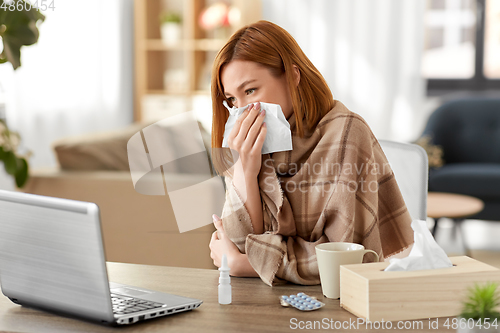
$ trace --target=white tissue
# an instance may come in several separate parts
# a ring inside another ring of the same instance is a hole
[[[437,243],[427,227],[426,222],[422,220],[414,220],[411,225],[411,226],[414,231],[414,244],[408,256],[400,259],[394,258],[390,260],[390,264],[384,271],[407,271],[442,268],[452,267],[452,264],[445,252]]]
[[[280,105],[276,104],[264,103],[261,102],[261,109],[266,111],[264,122],[266,123],[267,129],[266,137],[262,149],[262,154],[274,152],[292,150],[292,142],[290,125],[284,116]],[[224,106],[228,109],[230,115],[225,125],[225,131],[224,133],[222,147],[228,147],[228,137],[238,118],[251,104],[238,108],[234,107],[230,108],[225,100],[223,102]]]

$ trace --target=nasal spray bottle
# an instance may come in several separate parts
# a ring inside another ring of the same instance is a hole
[[[219,304],[230,304],[232,300],[231,286],[229,273],[230,269],[228,266],[226,254],[223,254],[221,266],[219,269],[220,273],[218,291],[218,298]]]

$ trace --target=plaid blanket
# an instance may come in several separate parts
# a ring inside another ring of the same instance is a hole
[[[392,171],[377,140],[364,120],[358,115],[350,111],[338,100],[334,108],[321,119],[314,130],[306,132],[303,138],[292,135],[293,150],[262,155],[262,167],[258,178],[263,210],[264,234],[254,234],[249,215],[230,177],[226,177],[226,200],[222,215],[222,222],[226,233],[242,253],[246,253],[251,264],[264,282],[270,286],[289,281],[297,284],[310,285],[320,283],[315,248],[318,243],[340,241],[358,243],[378,253],[381,259],[402,251],[413,243],[413,234],[410,217]],[[295,123],[293,115],[289,121],[293,130]],[[368,253],[364,261],[375,260]]]

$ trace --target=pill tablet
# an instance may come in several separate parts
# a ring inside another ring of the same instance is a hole
[[[301,311],[310,311],[319,309],[325,305],[325,304],[306,294],[301,292],[296,295],[292,295],[288,296],[284,295],[280,297],[281,302],[282,306],[293,307]]]

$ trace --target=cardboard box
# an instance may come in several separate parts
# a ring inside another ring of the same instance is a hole
[[[388,272],[382,271],[388,266],[389,262],[347,265],[340,266],[340,303],[342,307],[357,316],[373,322],[383,320],[387,321],[419,319],[440,317],[457,316],[462,312],[462,302],[465,298],[468,288],[473,286],[477,282],[500,282],[500,269],[494,267],[465,256],[450,257],[454,266],[449,268],[402,272]]]

